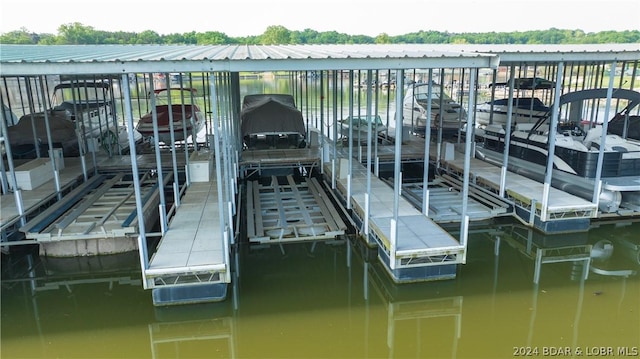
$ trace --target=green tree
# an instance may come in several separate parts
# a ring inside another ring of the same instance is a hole
[[[0,43],[9,44],[37,44],[39,40],[39,34],[31,33],[27,28],[22,27],[21,29],[3,34],[0,37]]]
[[[276,26],[269,26],[262,35],[260,40],[261,44],[269,45],[274,44],[291,44],[291,32],[283,26],[278,25]]]
[[[391,39],[391,37],[386,33],[380,33],[375,39],[375,43],[378,44],[388,44],[392,42]]]
[[[0,34],[0,44],[44,44],[48,45],[65,44],[205,44],[209,45],[230,44],[243,44],[247,45],[264,44],[353,44],[396,43],[439,44],[456,43],[479,44],[573,44],[640,43],[640,30],[626,31],[603,31],[595,33],[586,33],[580,30],[555,29],[518,32],[456,33],[423,30],[394,37],[382,32],[376,38],[364,35],[352,35],[330,31],[320,32],[310,29],[299,31],[291,31],[280,25],[269,26],[263,34],[243,37],[230,37],[221,32],[209,31],[202,33],[191,32],[160,35],[154,31],[147,30],[140,33],[119,31],[115,32],[100,31],[77,22],[60,25],[57,35],[33,33],[24,28],[18,30]]]
[[[83,25],[78,22],[73,23],[63,24],[58,29],[59,39],[61,43],[66,44],[96,44],[96,32],[93,27]]]
[[[196,34],[197,44],[215,45],[228,44],[232,43],[232,40],[225,34],[221,32],[212,31],[208,31],[208,32]]]
[[[136,44],[162,44],[163,40],[159,34],[154,31],[148,30],[146,30],[141,33],[137,34],[134,39]]]

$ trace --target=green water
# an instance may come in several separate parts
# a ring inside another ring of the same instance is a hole
[[[164,308],[154,308],[150,291],[144,291],[136,253],[92,259],[84,258],[49,260],[39,257],[30,249],[13,250],[10,255],[2,255],[0,358],[425,358],[495,358],[519,356],[549,356],[561,352],[565,356],[595,356],[599,354],[627,354],[637,358],[640,345],[640,280],[638,275],[626,277],[598,274],[592,270],[640,271],[637,254],[626,248],[640,245],[640,223],[628,226],[604,226],[579,235],[542,236],[518,227],[496,225],[471,233],[466,264],[459,266],[456,280],[400,285],[393,284],[372,251],[364,249],[358,240],[295,244],[258,248],[241,245],[237,253],[238,271],[225,302]],[[603,241],[614,246],[612,257],[590,262],[587,280],[581,279],[585,269],[583,261],[542,264],[539,284],[533,284],[536,266],[533,258],[536,248],[583,248]],[[293,93],[289,80],[241,80],[241,93]],[[319,103],[311,101],[305,108],[305,119],[320,118]],[[395,101],[380,93],[379,112],[385,120],[386,102],[392,108]],[[324,102],[324,118],[331,118],[331,101]]]
[[[363,358],[483,357],[490,358],[546,354],[579,350],[583,356],[612,351],[637,357],[640,344],[640,280],[638,276],[625,277],[596,274],[593,269],[639,271],[640,265],[624,248],[625,243],[639,244],[640,225],[621,227],[605,226],[577,236],[544,236],[511,226],[494,226],[473,233],[469,241],[467,264],[459,266],[456,280],[399,285],[393,284],[370,250],[364,249],[358,240],[295,244],[257,248],[241,245],[237,253],[239,276],[229,288],[229,296],[225,302],[160,308],[153,307],[150,291],[143,291],[135,254],[103,258],[99,261],[86,259],[46,260],[23,250],[2,257],[2,313],[1,330],[2,358]],[[530,255],[538,248],[592,245],[606,240],[615,247],[611,258],[591,261],[587,280],[582,279],[584,262],[551,263],[542,265],[539,284],[532,283],[536,264]]]

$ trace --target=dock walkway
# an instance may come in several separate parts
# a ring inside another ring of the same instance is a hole
[[[214,175],[210,175],[208,182],[193,182],[186,191],[176,212],[150,260],[149,265],[143,272],[148,287],[160,290],[154,293],[154,302],[169,302],[175,299],[177,293],[170,291],[176,287],[188,287],[187,291],[193,292],[193,286],[208,285],[210,289],[212,284],[225,284],[230,282],[227,244],[221,234],[217,183]],[[213,298],[205,299],[191,293],[186,296],[192,301],[209,301]],[[226,290],[219,300],[225,299]],[[209,296],[211,291],[206,290]]]
[[[516,215],[526,223],[533,225],[545,232],[575,231],[588,229],[590,219],[597,216],[598,208],[596,204],[556,188],[550,186],[547,207],[543,209],[544,184],[528,178],[513,172],[507,171],[505,187],[505,197],[516,204]],[[471,158],[469,175],[471,182],[495,193],[500,192],[501,172],[500,167],[475,158]],[[464,160],[461,155],[455,158],[442,162],[442,166],[450,173],[463,179]]]
[[[400,197],[399,202],[396,242],[392,243],[392,221],[394,217],[392,205],[394,197],[393,189],[377,177],[372,176],[369,200],[369,232],[366,237],[368,244],[378,244],[378,256],[389,272],[394,281],[398,283],[455,278],[456,265],[464,262],[465,254],[465,247],[446,231],[420,212],[404,198]],[[363,224],[366,213],[365,195],[367,188],[367,171],[362,165],[355,165],[352,171],[350,201],[356,221]],[[343,172],[336,180],[337,192],[346,203],[348,178]],[[331,164],[325,164],[325,174],[331,177]]]

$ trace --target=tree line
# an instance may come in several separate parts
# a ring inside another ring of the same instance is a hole
[[[539,30],[516,32],[455,33],[435,31],[421,31],[395,36],[382,33],[375,37],[364,35],[351,35],[334,31],[319,32],[311,29],[306,29],[302,31],[290,30],[280,25],[269,26],[263,34],[243,37],[231,37],[220,31],[176,33],[162,35],[152,30],[146,30],[140,33],[120,31],[113,32],[97,30],[92,27],[76,22],[60,25],[57,30],[57,34],[35,33],[25,28],[0,34],[0,44],[73,45],[106,44],[173,44],[206,45],[240,44],[245,45],[306,44],[401,44],[406,43],[429,44],[592,44],[615,43],[640,43],[640,30],[606,31],[587,33],[581,30],[570,30],[551,28],[547,30]]]

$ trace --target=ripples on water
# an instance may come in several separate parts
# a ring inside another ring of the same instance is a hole
[[[588,280],[582,280],[584,262],[542,264],[539,285],[533,283],[535,264],[532,253],[539,247],[566,247],[569,242],[578,248],[605,240],[615,248],[608,260],[594,260],[590,266],[601,271],[640,270],[639,261],[623,248],[639,244],[640,225],[617,228],[608,225],[577,236],[545,236],[509,225],[476,232],[470,237],[467,264],[459,267],[457,280],[399,285],[392,283],[371,252],[355,241],[295,244],[262,248],[242,246],[238,252],[239,276],[226,302],[159,308],[153,306],[150,291],[142,290],[136,253],[91,260],[84,258],[45,260],[25,249],[2,258],[2,358],[40,357],[77,358],[98,357],[119,358],[292,357],[507,357],[537,350],[539,357],[554,350],[590,351],[603,349],[637,354],[640,343],[640,282],[637,276],[625,277],[588,273]]]

